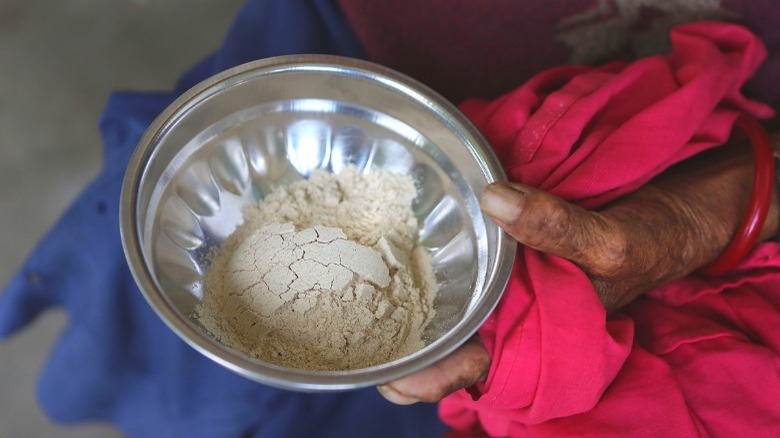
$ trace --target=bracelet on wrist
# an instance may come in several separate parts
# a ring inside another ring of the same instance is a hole
[[[743,113],[736,119],[735,126],[743,130],[750,141],[754,157],[754,173],[752,189],[747,212],[741,224],[725,251],[709,264],[699,269],[698,273],[707,276],[719,276],[734,268],[745,256],[758,239],[760,233],[768,214],[775,185],[779,180],[775,173],[776,167],[776,161],[768,134],[761,124],[755,118]]]

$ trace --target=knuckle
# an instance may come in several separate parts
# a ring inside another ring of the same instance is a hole
[[[471,386],[484,378],[489,370],[491,362],[491,357],[481,344],[466,344],[448,361],[439,368],[436,376],[430,381],[430,385],[425,386],[417,395],[420,400],[426,402],[436,402],[449,395],[461,389]]]
[[[527,230],[526,242],[529,246],[551,248],[559,247],[562,243],[567,241],[572,231],[571,214],[570,210],[560,202],[556,202],[549,198],[537,200],[531,200],[530,205],[531,209],[525,210],[533,213],[523,218],[524,226]]]
[[[484,379],[490,367],[492,361],[490,356],[481,344],[477,345],[470,345],[468,355],[464,354],[464,358],[452,379],[450,379],[451,384],[447,391],[446,395],[457,390],[468,387]]]
[[[592,258],[592,266],[589,268],[596,274],[608,277],[612,277],[621,273],[627,266],[627,260],[630,260],[629,248],[625,234],[619,229],[610,229],[609,225],[607,224],[602,226],[606,229],[601,233],[594,233],[591,237],[595,241],[589,242],[590,246],[597,250]]]

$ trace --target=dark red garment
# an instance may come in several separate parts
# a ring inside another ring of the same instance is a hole
[[[780,4],[773,0],[703,2],[558,0],[387,0],[381,2],[338,0],[371,59],[418,78],[457,103],[468,97],[497,99],[493,102],[470,101],[461,106],[494,145],[511,179],[539,187],[591,209],[634,190],[672,164],[727,141],[738,107],[763,118],[771,115],[769,108],[743,98],[738,91],[755,72],[755,77],[742,88],[751,96],[776,104],[780,99]],[[480,332],[495,361],[478,403],[462,391],[440,403],[441,418],[457,429],[452,435],[539,436],[780,436],[780,405],[774,400],[780,392],[780,247],[772,242],[758,246],[737,269],[720,279],[689,278],[654,291],[608,321],[585,274],[567,261],[522,248],[504,300]],[[759,69],[765,51],[757,38],[738,26],[709,24],[685,27],[674,33],[675,49],[669,56],[646,58],[632,64],[616,63],[599,68],[558,66],[642,58],[650,52],[662,53],[669,26],[703,18],[744,23],[762,38],[770,55]]]
[[[487,383],[478,386],[481,397],[476,402],[463,390],[440,402],[440,416],[458,431],[497,436],[599,436],[776,436],[780,429],[780,355],[780,246],[771,242],[759,247],[734,271],[722,279],[685,279],[653,291],[622,314],[608,319],[589,280],[579,268],[564,259],[520,248],[516,265],[500,305],[479,332],[493,358]],[[538,187],[587,208],[597,208],[632,191],[673,164],[699,152],[726,143],[739,110],[764,118],[774,115],[768,106],[746,99],[739,90],[765,58],[765,48],[755,36],[741,26],[719,23],[698,23],[679,27],[672,33],[673,51],[667,56],[650,57],[631,63],[613,63],[600,68],[564,67],[546,71],[494,102],[468,100],[461,107],[494,146],[511,180]]]
[[[780,3],[776,0],[731,0],[685,1],[649,0],[337,0],[371,60],[408,74],[432,87],[457,104],[468,98],[493,99],[519,86],[539,72],[556,66],[577,64],[596,65],[620,59],[628,60],[668,52],[668,31],[675,25],[704,19],[742,23],[761,38],[770,51],[767,60],[745,91],[773,105],[780,103],[780,87],[777,80],[780,69]]]
[[[456,103],[468,98],[494,98],[520,85],[525,80],[545,68],[567,63],[567,52],[550,33],[550,29],[556,29],[559,18],[582,10],[589,1],[555,2],[551,11],[549,2],[539,1],[449,0],[394,1],[339,0],[339,2],[372,61],[392,67],[429,85]]]

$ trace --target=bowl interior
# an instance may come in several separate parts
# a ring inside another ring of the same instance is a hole
[[[292,372],[248,358],[214,342],[193,316],[194,307],[203,299],[203,282],[212,256],[221,243],[243,220],[242,207],[259,202],[276,187],[304,179],[317,168],[336,173],[351,165],[365,173],[381,169],[413,176],[418,193],[412,208],[421,225],[420,244],[430,252],[439,289],[434,305],[437,314],[422,336],[429,346],[412,359],[417,369],[449,351],[475,331],[497,300],[506,279],[497,278],[499,267],[507,265],[507,247],[497,226],[483,217],[478,204],[478,193],[501,174],[483,141],[473,130],[463,128],[464,120],[402,82],[394,81],[374,71],[326,63],[296,63],[283,65],[261,65],[227,74],[177,102],[146,134],[147,146],[136,152],[137,172],[127,178],[133,186],[132,222],[143,271],[142,289],[161,315],[180,335],[226,365],[251,378],[280,386],[309,389],[324,382],[361,386],[375,383],[403,370],[405,359],[372,369],[343,372]],[[443,344],[434,355],[424,353],[438,344]]]

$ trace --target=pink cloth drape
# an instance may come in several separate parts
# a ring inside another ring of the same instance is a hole
[[[687,278],[655,290],[609,320],[585,273],[568,261],[521,247],[502,302],[479,332],[494,360],[487,381],[478,386],[481,395],[476,402],[463,390],[440,402],[440,415],[454,430],[452,436],[708,436],[776,436],[780,429],[780,256],[780,245],[768,243],[757,246],[738,268],[719,279]],[[461,107],[493,145],[511,180],[540,188],[592,210],[634,190],[671,165],[704,150],[726,143],[739,110],[764,119],[773,115],[771,108],[744,97],[739,90],[765,58],[765,48],[753,34],[736,24],[698,23],[677,27],[671,35],[673,48],[670,54],[595,68],[566,66],[541,73],[516,90],[492,102],[466,101]]]

